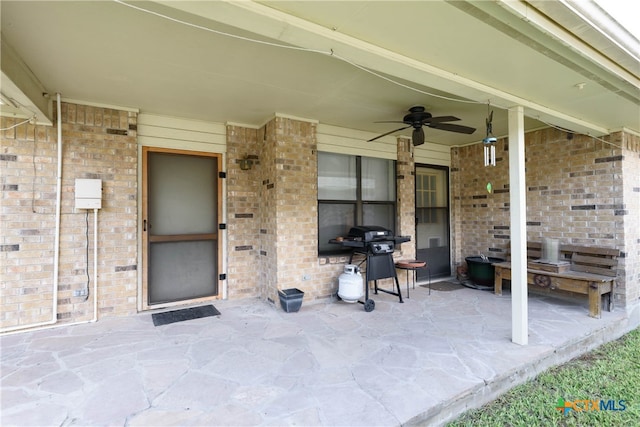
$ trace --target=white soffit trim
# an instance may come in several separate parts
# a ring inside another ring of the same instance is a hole
[[[225,121],[225,126],[239,127],[243,128],[252,129],[256,130],[261,128],[263,126],[258,126],[253,124],[249,124],[237,122],[227,121],[226,123]]]
[[[320,122],[318,120],[306,118],[301,117],[287,114],[279,113],[275,112],[275,117],[283,118],[310,123],[317,124]]]
[[[99,103],[92,102],[69,98],[62,97],[61,100],[62,102],[99,108],[111,109],[116,110],[136,113],[140,112],[138,108],[120,106],[116,105]]]
[[[272,116],[265,120],[259,125],[247,125],[238,123],[228,122],[226,124],[234,124],[240,126],[257,129],[259,129],[263,127],[276,118],[284,118],[304,122],[315,124],[318,125],[319,121],[315,119],[306,118],[298,116],[276,112]]]
[[[623,128],[615,130],[616,131],[624,132],[635,136],[640,137],[640,132],[624,127]]]
[[[506,92],[441,69],[369,43],[251,1],[180,2],[160,1],[158,3],[170,8],[236,27],[287,44],[330,54],[335,51],[336,61],[339,55],[363,67],[421,85],[438,89],[460,97],[484,103],[489,97],[493,105],[506,109],[519,104],[524,107],[527,116],[589,134],[603,135],[608,133],[608,129]]]

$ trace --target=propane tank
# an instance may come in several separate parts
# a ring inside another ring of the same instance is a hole
[[[339,277],[339,287],[338,296],[344,301],[348,303],[356,303],[363,295],[363,280],[358,266],[352,264],[347,264],[344,268],[344,272]]]

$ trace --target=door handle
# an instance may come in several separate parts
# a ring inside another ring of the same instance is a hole
[[[147,221],[145,218],[143,221],[143,231],[146,232],[147,230]]]

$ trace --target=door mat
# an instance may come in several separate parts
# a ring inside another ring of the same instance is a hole
[[[479,290],[486,290],[493,291],[494,289],[494,285],[489,286],[485,285],[481,285],[474,282],[470,280],[463,280],[461,284],[466,287]]]
[[[431,289],[433,290],[446,292],[451,291],[459,290],[465,288],[460,283],[448,281],[441,281],[439,282],[435,282],[431,284]],[[429,288],[428,284],[419,285],[425,288]]]
[[[202,306],[159,313],[152,314],[154,326],[159,326],[182,321],[200,318],[220,315],[220,312],[212,305],[208,305],[206,306]]]

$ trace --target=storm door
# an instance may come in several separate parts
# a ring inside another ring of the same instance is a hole
[[[448,168],[433,166],[416,166],[416,247],[418,259],[427,261],[430,268],[431,278],[438,277],[446,277],[451,276],[449,238],[450,234],[449,225],[449,203],[448,180]],[[427,279],[427,269],[418,270],[418,279]]]
[[[143,242],[144,246],[143,287],[143,307],[148,309],[217,298],[218,293],[219,251],[218,225],[221,205],[219,179],[220,159],[219,155],[143,147]]]

